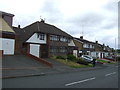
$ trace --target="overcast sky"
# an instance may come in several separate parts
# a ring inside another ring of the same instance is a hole
[[[118,39],[118,1],[120,0],[1,0],[0,3],[0,11],[2,11],[14,14],[13,25],[16,26],[21,25],[21,27],[24,27],[36,21],[38,21],[40,20],[40,16],[44,19],[45,17],[45,21],[46,23],[54,25],[73,36],[79,38],[82,34],[85,40],[86,39],[95,42],[96,40],[101,44],[109,45],[110,47],[115,48],[115,37],[117,43]],[[116,47],[118,46],[116,43]],[[82,33],[83,31],[83,35]]]

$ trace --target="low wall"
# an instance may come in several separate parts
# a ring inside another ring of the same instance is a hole
[[[39,58],[35,56],[28,53],[26,53],[22,51],[21,52],[21,53],[26,55],[42,63],[52,68],[53,66],[53,64],[41,58]]]

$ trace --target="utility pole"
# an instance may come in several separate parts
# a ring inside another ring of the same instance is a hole
[[[116,37],[115,40],[115,61],[117,61],[116,58],[117,54],[116,45]]]

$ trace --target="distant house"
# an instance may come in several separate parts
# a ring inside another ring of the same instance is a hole
[[[77,46],[79,51],[78,50],[78,54],[79,56],[84,55],[91,55],[94,50],[95,50],[94,45],[93,43],[87,40],[83,39],[83,36],[79,37],[81,38],[74,38],[75,45]]]
[[[96,50],[92,52],[92,54],[93,52],[92,57],[98,58],[101,58],[105,57],[105,53],[103,51],[103,45],[99,44],[97,40],[94,44],[95,49]]]
[[[11,26],[12,24],[12,18],[14,15],[8,13],[2,12],[0,12],[0,51],[4,52],[3,53],[3,55],[14,55],[15,40],[15,33]]]
[[[82,56],[83,55],[89,55],[96,58],[104,58],[108,56],[113,55],[113,49],[112,49],[108,46],[103,45],[105,44],[102,45],[97,42],[99,41],[93,42],[83,39],[83,36],[79,37],[81,38],[74,38],[74,42],[76,47],[78,47],[78,57]]]
[[[17,41],[18,43],[16,46],[16,50],[21,50],[27,53],[34,55],[34,56],[43,58],[52,56],[53,55],[58,55],[56,56],[63,55],[72,54],[76,55],[77,54],[76,51],[77,51],[71,35],[70,35],[58,28],[52,25],[45,23],[45,21],[44,20],[40,20],[42,21],[38,21],[33,23],[32,24],[25,27],[21,29],[22,28],[18,27],[20,28],[14,27],[15,32],[18,37]]]

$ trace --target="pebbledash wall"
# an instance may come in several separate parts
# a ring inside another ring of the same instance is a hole
[[[37,35],[37,33],[35,33],[25,42],[29,43],[30,50],[29,53],[37,57],[40,57],[40,47],[41,45],[39,44],[46,44],[46,34],[44,34],[44,40],[40,40]]]

